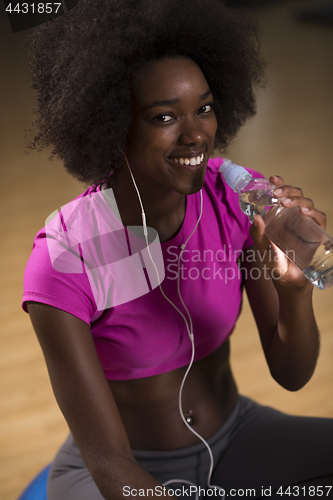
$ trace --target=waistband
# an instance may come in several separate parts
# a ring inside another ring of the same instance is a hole
[[[185,448],[173,450],[165,450],[161,451],[157,450],[132,450],[136,459],[174,459],[197,454],[207,449],[203,442],[198,442],[200,443]],[[222,440],[228,435],[229,435],[246,408],[254,404],[250,399],[240,395],[238,402],[235,408],[221,427],[213,436],[205,440],[210,447],[214,447],[214,445]]]

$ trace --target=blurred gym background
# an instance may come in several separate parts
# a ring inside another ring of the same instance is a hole
[[[24,153],[23,131],[31,125],[35,97],[24,71],[24,57],[20,46],[29,30],[13,33],[5,12],[4,3],[0,3],[0,125],[1,224],[0,295],[0,499],[15,500],[23,488],[52,458],[67,434],[67,427],[54,399],[43,358],[28,317],[20,308],[23,272],[32,247],[34,235],[43,226],[48,215],[83,191],[83,187],[64,172],[60,161],[49,161],[46,154]],[[258,95],[258,114],[241,131],[226,155],[236,162],[260,171],[266,176],[280,174],[288,184],[302,187],[306,196],[312,198],[318,208],[328,215],[328,233],[333,234],[333,37],[332,2],[313,0],[229,0],[235,9],[248,5],[258,18],[262,27],[262,50],[269,63],[267,71],[268,87]],[[333,288],[327,291],[314,290],[315,311],[322,338],[322,349],[316,372],[306,387],[297,393],[289,393],[277,385],[271,378],[265,363],[255,325],[246,300],[232,340],[232,363],[240,391],[260,402],[293,414],[333,417]]]

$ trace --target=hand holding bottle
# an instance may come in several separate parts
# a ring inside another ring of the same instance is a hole
[[[333,285],[333,239],[324,230],[326,217],[323,213],[315,209],[312,200],[305,198],[301,189],[285,185],[281,177],[271,177],[270,180],[253,178],[247,170],[225,159],[220,169],[227,183],[239,196],[240,207],[253,223],[256,220],[252,233],[257,246],[267,253],[268,241],[272,242],[294,262],[309,281],[320,289],[326,289]],[[280,272],[284,281],[300,286],[305,283],[296,269],[284,260],[274,247],[275,256],[280,255],[278,259]]]
[[[299,288],[304,288],[310,285],[303,272],[289,259],[285,255],[275,244],[271,242],[264,233],[266,228],[265,222],[260,215],[255,215],[250,231],[252,237],[258,250],[264,259],[265,263],[270,270],[278,279],[279,285],[293,285]],[[305,216],[314,220],[324,231],[326,227],[326,215],[315,208],[312,200],[304,197],[301,189],[284,184],[284,180],[279,176],[273,176],[268,179],[275,187],[273,191],[274,197],[285,207],[299,207],[300,212]]]

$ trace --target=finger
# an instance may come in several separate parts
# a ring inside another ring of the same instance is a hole
[[[325,229],[326,227],[326,215],[322,212],[316,209],[312,200],[308,198],[294,196],[289,198],[284,198],[280,200],[281,203],[284,207],[289,208],[298,206],[302,214],[313,219],[319,226]]]
[[[309,210],[315,210],[313,201],[311,199],[303,197],[304,196],[291,196],[280,199],[281,204],[286,207],[291,207],[298,206],[301,208],[306,208]]]
[[[265,228],[265,224],[261,216],[259,215],[255,215],[253,223],[250,229],[250,233],[253,240],[256,246],[260,253],[264,253],[267,249],[269,246],[270,242],[266,236],[264,234]]]
[[[287,185],[281,185],[283,186],[279,186],[275,189],[274,189],[273,193],[275,197],[280,199],[281,198],[299,197],[303,197],[303,192],[300,188]]]
[[[275,244],[268,240],[264,233],[265,229],[265,224],[262,218],[258,215],[256,215],[253,223],[250,229],[250,232],[258,252],[260,256],[260,261],[261,263],[265,262],[265,265],[272,269],[276,274],[277,270],[279,277],[287,272],[288,268],[288,260],[285,255]],[[274,277],[273,273],[272,275],[273,279]]]
[[[322,212],[314,208],[314,204],[312,200],[303,196],[303,192],[301,188],[285,185],[282,177],[277,175],[270,177],[269,181],[276,186],[278,186],[274,189],[273,193],[276,198],[279,199],[282,205],[289,208],[290,207],[299,206],[302,214],[313,219],[318,225],[324,229],[326,229],[326,215]]]
[[[271,183],[277,186],[282,186],[284,185],[284,181],[282,177],[277,175],[273,176],[272,175],[269,179]]]
[[[326,228],[326,214],[314,208],[310,209],[306,207],[300,207],[300,212],[301,210],[302,215],[312,218],[319,226],[325,230]]]

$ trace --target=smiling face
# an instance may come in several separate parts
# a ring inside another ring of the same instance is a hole
[[[198,191],[203,186],[207,162],[213,150],[217,123],[213,108],[213,97],[202,71],[192,60],[183,58],[166,58],[151,65],[144,71],[140,73],[136,88],[132,124],[125,152],[135,178],[142,185],[147,185],[158,190],[171,190],[184,194],[191,194]]]

